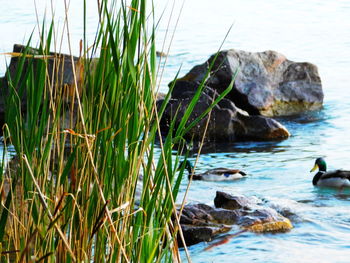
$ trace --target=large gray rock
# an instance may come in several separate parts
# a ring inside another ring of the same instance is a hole
[[[316,65],[309,63],[301,63],[290,61],[283,55],[274,51],[259,52],[255,53],[232,49],[219,53],[206,84],[207,85],[220,93],[227,88],[232,79],[235,71],[239,69],[235,82],[233,90],[225,97],[236,104],[236,106],[246,111],[251,114],[260,114],[266,116],[286,116],[301,113],[307,110],[314,110],[322,107],[323,99],[323,94],[321,82]],[[207,71],[215,56],[213,54],[208,61],[200,65],[196,66],[180,80],[185,80],[191,82],[199,82],[203,80]]]
[[[215,204],[215,208],[205,204],[199,204],[187,205],[185,206],[180,218],[180,223],[184,236],[187,245],[192,245],[201,242],[211,240],[221,233],[228,232],[234,225],[238,226],[243,230],[261,233],[272,232],[284,232],[289,230],[293,227],[290,221],[275,210],[271,208],[263,206],[257,202],[257,199],[251,198],[244,196],[235,196],[222,192],[217,192],[214,202]]]
[[[287,129],[282,125],[273,119],[258,115],[252,116],[240,109],[231,101],[227,99],[223,99],[212,109],[211,114],[205,117],[194,127],[190,130],[187,136],[196,140],[200,140],[204,134],[208,118],[210,118],[206,134],[206,141],[231,141],[252,139],[255,140],[267,140],[282,139],[286,138],[290,135]],[[169,130],[169,123],[176,118],[176,125],[181,121],[199,85],[197,82],[177,81],[172,93],[172,98],[168,104],[161,120],[161,126],[163,131]],[[188,124],[197,118],[208,108],[218,95],[216,91],[206,85],[200,96],[199,100],[195,106],[189,119]],[[162,100],[157,101],[160,105]]]

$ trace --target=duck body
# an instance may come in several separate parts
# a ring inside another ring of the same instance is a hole
[[[336,188],[350,187],[350,171],[340,170],[335,170],[337,171],[324,172],[320,171],[314,176],[313,181],[313,185],[323,187],[338,187]]]
[[[240,179],[245,176],[246,176],[246,173],[237,169],[219,168],[211,169],[206,171],[206,172],[198,174],[193,173],[193,167],[191,163],[187,160],[186,162],[186,166],[185,167],[189,173],[188,176],[189,180],[190,179],[192,175],[192,180],[214,181],[231,181],[235,180]]]
[[[314,186],[325,187],[332,187],[339,188],[350,187],[350,171],[344,170],[327,171],[325,160],[323,158],[320,158],[316,159],[314,168],[309,172],[311,172],[317,169],[318,168],[319,170],[313,178],[312,182]]]
[[[212,169],[200,174],[194,174],[192,178],[192,180],[215,181],[230,181],[240,179],[246,175],[245,173],[239,170],[234,169],[220,168],[215,168],[217,169]],[[191,174],[189,174],[189,179],[191,176]]]

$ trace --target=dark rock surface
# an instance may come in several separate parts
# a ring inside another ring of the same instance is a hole
[[[260,205],[255,199],[242,196],[235,196],[222,192],[217,191],[214,202],[216,207],[212,207],[205,204],[200,204],[186,205],[181,215],[180,220],[181,227],[184,235],[185,241],[187,245],[192,245],[200,242],[212,240],[214,237],[222,233],[228,232],[234,225],[238,225],[242,229],[249,231],[262,233],[269,232],[284,232],[289,230],[293,227],[290,221],[275,210],[271,208]]]
[[[208,115],[201,120],[198,125],[193,128],[189,132],[187,136],[196,140],[200,140],[204,133],[209,116],[210,118],[206,135],[207,141],[231,141],[252,139],[257,140],[285,139],[290,135],[287,129],[277,121],[263,116],[255,115],[249,115],[247,112],[240,109],[231,101],[227,99],[222,99],[212,110],[210,115]],[[177,81],[172,92],[172,98],[168,104],[161,120],[161,126],[163,131],[167,131],[170,123],[176,116],[177,124],[179,124],[199,86],[199,82]],[[205,86],[200,96],[199,100],[195,106],[191,116],[188,121],[189,124],[203,113],[219,95],[217,91],[208,86]],[[158,105],[162,104],[162,100],[158,100]]]
[[[65,96],[69,97],[73,93],[74,77],[71,56],[63,54],[54,53],[50,53],[48,58],[46,58],[47,64],[47,72],[51,83],[53,83],[52,87],[55,89],[60,88],[59,92],[64,92]],[[6,104],[5,99],[8,93],[9,85],[8,75],[11,79],[15,79],[21,57],[13,56],[11,60],[4,77],[0,78],[0,121],[1,127],[5,120],[5,110]],[[33,63],[35,71],[38,65],[38,61],[43,61],[42,59],[38,58],[33,59],[29,57],[25,59],[21,76],[16,87],[17,91],[23,84],[23,80],[29,69],[28,65]],[[78,81],[78,86],[81,75],[80,68],[78,64],[78,57],[72,57],[75,64]],[[15,44],[13,49],[13,53],[24,53],[26,46]],[[22,112],[25,112],[27,105],[26,93],[24,93],[21,99]],[[30,48],[26,51],[28,55],[39,55],[40,53],[38,49]]]

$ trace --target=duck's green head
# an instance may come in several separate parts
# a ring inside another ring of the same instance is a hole
[[[179,170],[181,166],[182,167],[184,164],[185,162],[185,168],[189,173],[190,174],[191,174],[193,170],[193,166],[191,162],[188,160],[184,161],[181,161],[179,165]]]
[[[319,171],[323,171],[326,172],[327,168],[327,166],[325,160],[322,158],[317,158],[315,162],[315,164],[313,168],[312,168],[310,172],[312,172],[316,170],[318,167]]]

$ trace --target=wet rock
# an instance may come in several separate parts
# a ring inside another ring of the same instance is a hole
[[[212,110],[210,114],[200,120],[201,121],[188,132],[187,136],[196,140],[201,140],[206,129],[206,141],[232,141],[252,139],[255,140],[265,140],[284,139],[290,136],[289,132],[284,126],[273,119],[261,116],[252,116],[239,108],[231,101],[227,99],[222,99]],[[172,97],[167,106],[161,120],[161,125],[162,131],[167,132],[172,119],[176,119],[176,126],[180,123],[187,109],[199,86],[199,82],[177,81],[172,92],[171,97]],[[206,85],[203,89],[188,121],[188,125],[197,118],[210,107],[213,102],[219,95],[217,91]],[[162,100],[158,100],[158,106],[162,104]]]
[[[284,217],[275,210],[269,207],[265,207],[258,203],[256,199],[243,196],[235,196],[222,192],[217,192],[214,202],[216,207],[212,207],[204,204],[199,204],[187,205],[185,206],[180,218],[180,222],[184,235],[187,246],[205,241],[209,241],[219,234],[229,231],[233,226],[237,225],[244,230],[261,233],[272,232],[284,232],[291,229],[292,225],[288,218]]]
[[[227,95],[227,99],[231,100],[238,107],[253,115],[260,114],[266,116],[284,116],[302,113],[308,110],[314,110],[322,107],[323,99],[323,94],[321,82],[317,67],[310,63],[305,62],[301,63],[288,60],[284,55],[274,51],[269,51],[253,53],[240,50],[230,49],[219,53],[206,84],[207,85],[220,93],[227,88],[236,70],[239,69],[233,90]],[[183,80],[196,83],[202,81],[207,71],[215,56],[216,55],[212,55],[207,62],[196,66],[180,80]]]
[[[248,206],[252,205],[252,200],[244,196],[235,196],[225,193],[226,192],[216,191],[216,196],[214,200],[215,207],[234,210],[235,209],[241,209]]]
[[[201,226],[217,226],[217,224],[222,224],[231,225],[236,224],[239,220],[241,214],[238,210],[236,211],[225,209],[218,209],[204,204],[198,203],[200,204],[187,205],[183,211],[183,213],[180,219],[180,223],[183,224]]]
[[[221,227],[217,227],[211,226],[213,227],[205,226],[199,226],[185,225],[181,225],[182,230],[187,247],[201,242],[207,242],[212,240],[212,237],[222,233],[228,232],[228,231],[232,228],[223,226]],[[180,241],[178,246],[183,247],[183,245],[181,241],[181,239],[179,239]]]

